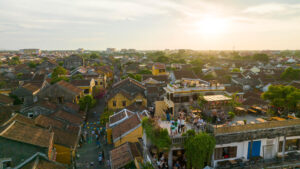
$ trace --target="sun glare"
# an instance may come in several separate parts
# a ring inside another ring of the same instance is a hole
[[[228,24],[226,20],[224,19],[212,16],[207,16],[205,17],[197,22],[196,21],[196,26],[197,32],[198,32],[202,34],[212,36],[221,34],[225,32],[227,28]]]

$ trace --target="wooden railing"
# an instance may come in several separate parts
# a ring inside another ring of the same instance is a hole
[[[243,125],[237,126],[231,126],[216,128],[214,130],[215,135],[221,134],[232,133],[250,131],[255,130],[259,130],[272,128],[287,127],[300,125],[300,119],[294,119],[294,120],[276,121],[271,121],[262,123],[250,124]]]

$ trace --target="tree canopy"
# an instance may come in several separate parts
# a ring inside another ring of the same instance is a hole
[[[287,68],[281,75],[280,78],[286,80],[290,81],[295,80],[300,80],[300,69],[294,69],[291,67]]]
[[[252,57],[253,60],[265,62],[269,61],[269,56],[266,54],[260,53],[256,53],[258,54],[254,54]]]
[[[85,110],[88,106],[88,110],[89,109],[95,106],[96,102],[96,101],[91,95],[87,95],[85,96],[80,98],[79,101],[79,105],[81,110]]]
[[[16,56],[14,57],[10,60],[9,60],[8,64],[11,65],[17,65],[21,63],[19,56]]]
[[[62,80],[69,81],[69,77],[68,79],[66,76],[63,76],[67,74],[67,70],[65,69],[61,66],[57,66],[53,71],[51,77],[51,84],[53,84],[57,82]]]
[[[261,97],[265,100],[269,100],[271,105],[278,109],[281,109],[285,111],[296,110],[297,110],[297,105],[299,105],[300,101],[300,89],[298,89],[292,86],[287,86],[279,85],[273,86],[275,85],[271,85],[270,87],[269,85],[268,91],[263,93]]]
[[[140,69],[139,74],[152,74],[152,71],[147,69],[143,69],[145,70],[141,70]]]
[[[159,150],[169,150],[171,144],[171,140],[169,136],[168,131],[167,129],[160,128],[155,122],[153,119],[145,117],[142,121],[142,126],[147,136],[147,138],[149,138],[152,144],[156,146]]]
[[[198,134],[193,133],[195,132],[189,132],[188,130],[187,134],[187,138],[184,143],[185,153],[187,161],[187,168],[201,169],[203,168],[210,163],[211,158],[216,142],[214,137],[208,134],[203,132]]]

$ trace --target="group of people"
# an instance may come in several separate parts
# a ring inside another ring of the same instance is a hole
[[[158,160],[156,162],[159,169],[168,169],[168,162],[167,158],[165,158],[163,154],[160,154],[160,156]]]
[[[205,124],[204,120],[199,117],[198,117],[194,118],[194,119],[193,123],[195,127],[199,130],[202,130],[203,132],[205,125]]]
[[[170,127],[171,135],[176,135],[178,133],[184,133],[186,129],[185,120],[186,120],[185,115],[185,113],[183,112],[179,112],[179,117],[177,119],[173,120],[173,119],[170,121],[171,125]]]

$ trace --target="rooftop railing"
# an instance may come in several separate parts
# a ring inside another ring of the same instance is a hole
[[[185,92],[198,91],[202,91],[213,90],[211,91],[218,90],[225,90],[225,86],[224,85],[212,86],[180,86],[168,84],[167,87],[167,89],[173,92]]]
[[[300,125],[300,119],[296,119],[292,120],[276,121],[270,121],[262,123],[249,124],[237,126],[228,126],[216,128],[214,130],[215,135],[231,133],[243,132],[248,131],[258,130],[274,128],[284,127],[288,127],[293,126]]]

